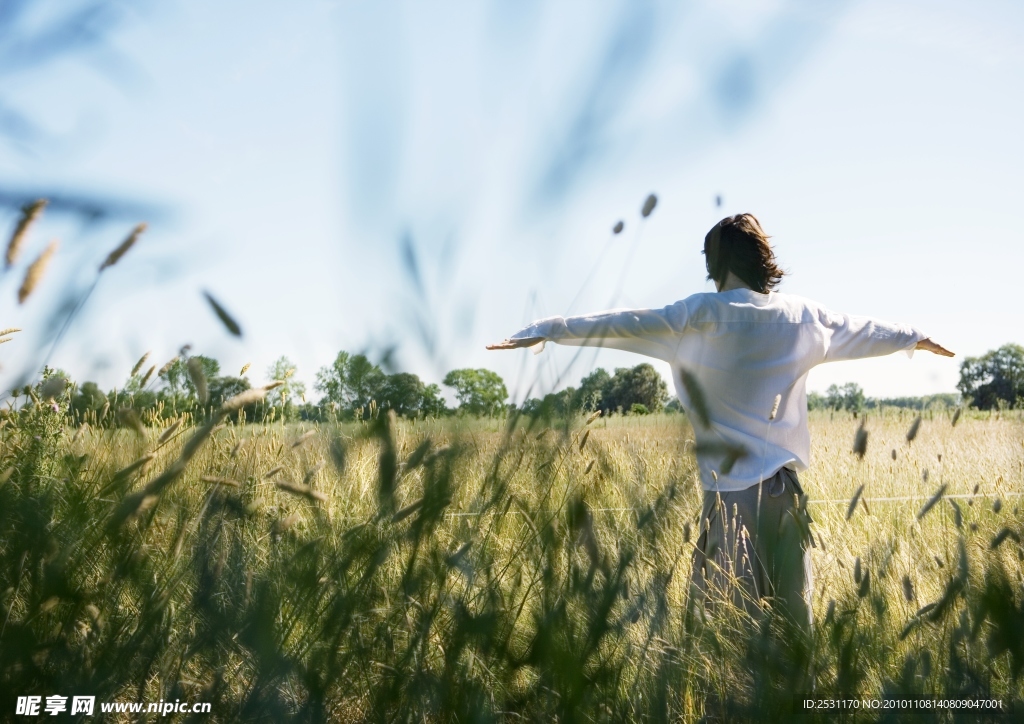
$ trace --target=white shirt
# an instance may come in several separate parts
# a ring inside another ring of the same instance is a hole
[[[811,368],[824,362],[885,355],[904,350],[911,356],[916,343],[927,336],[912,327],[866,318],[835,313],[810,300],[777,292],[762,294],[743,287],[724,292],[695,294],[661,309],[615,310],[570,318],[556,317],[538,320],[511,338],[540,337],[560,344],[602,346],[641,354],[666,361],[671,365],[676,392],[694,427],[701,480],[705,490],[734,491],[745,489],[773,475],[781,466],[806,470],[810,456],[810,437],[807,422],[806,377]],[[681,370],[687,370],[703,392],[710,426],[702,426],[684,386]],[[741,446],[746,451],[727,474],[721,470],[724,458],[723,445]],[[776,395],[782,395],[775,420],[769,420]]]

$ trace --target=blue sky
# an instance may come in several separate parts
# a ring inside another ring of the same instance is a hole
[[[48,136],[29,144],[0,139],[0,188],[47,188],[120,197],[158,207],[149,232],[125,260],[106,274],[52,361],[78,378],[118,386],[143,351],[166,360],[183,344],[220,359],[227,373],[250,361],[254,383],[282,353],[295,361],[306,381],[340,349],[380,351],[394,345],[396,365],[435,382],[454,367],[485,366],[498,371],[518,395],[576,381],[593,366],[637,365],[641,358],[610,351],[583,354],[570,368],[575,349],[550,346],[541,356],[483,350],[537,317],[623,306],[661,306],[712,286],[703,279],[702,236],[724,214],[757,213],[790,275],[781,290],[814,298],[837,310],[913,324],[959,354],[953,361],[922,354],[826,365],[811,372],[810,390],[855,380],[871,395],[892,396],[954,391],[960,359],[1022,338],[1024,307],[1017,298],[1014,270],[1024,268],[1024,245],[1016,213],[1022,188],[1024,96],[1015,91],[1024,70],[1024,9],[1012,2],[854,2],[824,5],[810,2],[379,3],[297,0],[293,3],[175,2],[126,13],[105,51],[76,54],[37,70],[4,75],[4,101],[36,121]],[[92,282],[94,268],[134,224],[134,217],[83,227],[50,214],[35,231],[20,267],[0,280],[0,326],[22,326],[24,336],[2,347],[0,381],[8,384],[46,340],[46,322],[64,293]],[[49,276],[23,309],[12,300],[23,266],[54,236],[63,244]],[[204,304],[203,289],[209,289],[242,324],[243,339],[230,338]],[[660,198],[654,214],[641,224],[638,210],[650,191]],[[609,229],[621,218],[627,230],[613,239]]]

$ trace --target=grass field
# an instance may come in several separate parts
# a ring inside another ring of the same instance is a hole
[[[859,420],[846,413],[812,413],[813,465],[801,476],[813,518],[815,638],[809,648],[770,615],[756,622],[726,608],[705,619],[686,595],[700,502],[690,428],[681,414],[582,419],[545,426],[526,420],[373,421],[333,426],[183,425],[159,443],[160,430],[64,429],[61,416],[41,406],[8,416],[0,428],[0,708],[12,713],[17,695],[92,694],[100,701],[210,701],[212,712],[195,720],[414,721],[693,721],[708,713],[726,720],[976,721],[1020,718],[1024,645],[1020,492],[1024,487],[1024,422],[1019,412],[963,414],[955,426],[947,412],[926,413],[913,442],[906,439],[916,413],[887,409],[867,417],[867,452],[862,460],[851,451]],[[1000,700],[1002,709],[806,710],[804,698],[859,700],[879,698]],[[942,485],[945,497],[917,516]],[[847,521],[850,500],[863,484],[861,499]]]

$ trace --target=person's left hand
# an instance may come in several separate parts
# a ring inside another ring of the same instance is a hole
[[[489,350],[508,350],[526,347],[531,347],[544,341],[545,337],[526,337],[528,338],[506,339],[498,343],[485,346]]]
[[[941,356],[950,357],[955,357],[954,353],[931,340],[932,339],[928,338],[918,342],[915,347],[915,349],[921,349]]]

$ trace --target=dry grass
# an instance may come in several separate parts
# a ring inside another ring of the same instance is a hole
[[[808,717],[796,706],[812,654],[818,695],[872,697],[895,691],[923,696],[992,696],[1009,705],[1022,699],[1015,644],[999,649],[1000,614],[986,598],[1004,570],[1012,593],[1002,602],[1022,616],[1021,518],[1016,495],[1024,481],[1024,425],[1019,414],[946,416],[889,411],[860,420],[841,414],[812,414],[813,463],[800,478],[812,502],[817,649],[796,653],[737,614],[701,623],[687,603],[691,535],[701,504],[691,430],[681,415],[576,420],[570,427],[506,429],[504,421],[382,421],[335,426],[227,425],[144,433],[88,428],[54,438],[65,462],[34,472],[36,483],[27,483],[23,439],[7,425],[0,470],[14,462],[19,471],[0,491],[14,508],[46,474],[55,495],[84,501],[75,529],[51,525],[57,547],[74,561],[76,599],[42,595],[17,574],[18,540],[5,538],[3,611],[18,627],[84,621],[88,633],[71,648],[88,652],[94,683],[102,662],[111,669],[104,685],[124,698],[214,700],[215,719],[299,717],[328,721],[336,711],[376,720],[496,718],[620,720],[695,719],[709,709],[735,719]],[[28,544],[29,560],[45,566],[47,543]],[[852,452],[860,424],[870,434],[862,457]],[[927,515],[917,514],[941,485],[946,494]],[[102,634],[85,610],[92,605],[108,623]],[[128,666],[101,656],[119,650]],[[147,676],[136,671],[152,655]],[[6,669],[9,684],[23,681]]]

